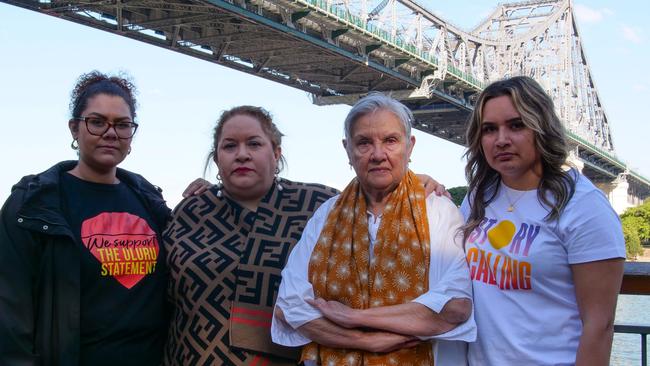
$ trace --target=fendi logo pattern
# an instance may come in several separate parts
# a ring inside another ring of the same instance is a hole
[[[172,223],[163,236],[168,255],[170,274],[170,293],[174,309],[165,355],[165,365],[264,365],[283,364],[278,360],[242,350],[257,350],[267,353],[274,352],[256,344],[245,344],[250,337],[248,333],[266,335],[270,344],[271,314],[281,279],[280,274],[293,247],[297,243],[308,220],[319,205],[336,194],[335,190],[324,186],[282,181],[283,190],[272,189],[262,201],[256,212],[252,212],[223,197],[217,197],[215,188],[200,196],[187,199],[176,208]]]

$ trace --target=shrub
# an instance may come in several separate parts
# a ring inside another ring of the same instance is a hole
[[[643,254],[643,249],[639,235],[639,226],[642,220],[637,217],[629,216],[622,219],[623,232],[625,241],[627,259],[636,259],[637,256]]]
[[[468,188],[467,186],[460,186],[456,187],[453,187],[448,190],[451,195],[451,198],[454,203],[458,206],[460,206],[466,194],[467,194]]]
[[[628,225],[632,225],[636,231],[642,245],[646,245],[650,244],[650,201],[648,201],[643,204],[639,206],[630,208],[625,211],[621,216],[622,221],[627,221]]]

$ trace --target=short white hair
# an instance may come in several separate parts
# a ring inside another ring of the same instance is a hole
[[[380,110],[386,110],[391,112],[400,120],[403,125],[406,135],[408,141],[411,135],[411,124],[413,120],[413,114],[404,104],[393,98],[385,95],[379,92],[372,92],[355,103],[345,119],[344,128],[345,139],[350,142],[353,125],[362,117]]]

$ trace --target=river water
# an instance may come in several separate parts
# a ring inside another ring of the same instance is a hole
[[[616,313],[616,324],[629,324],[650,326],[650,296],[628,295],[619,295]],[[641,365],[641,336],[637,334],[621,334],[615,333],[614,338],[613,347],[610,364],[618,366]]]

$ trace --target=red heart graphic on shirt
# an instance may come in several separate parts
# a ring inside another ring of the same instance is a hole
[[[147,275],[154,273],[159,251],[159,246],[156,234],[144,219],[133,214],[121,212],[104,212],[83,222],[81,228],[81,238],[84,245],[101,264],[100,276],[112,276],[123,286],[130,289],[143,279]]]

